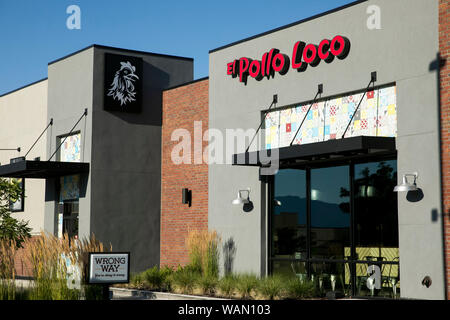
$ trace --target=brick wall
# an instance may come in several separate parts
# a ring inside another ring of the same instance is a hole
[[[32,267],[29,257],[29,253],[27,249],[26,244],[25,243],[23,248],[20,248],[16,250],[14,257],[14,265],[16,277],[31,277],[33,276]],[[33,237],[29,240],[32,242],[39,240],[39,236],[31,236]]]
[[[184,265],[188,262],[188,256],[185,244],[185,239],[190,229],[208,230],[208,166],[203,160],[201,164],[194,164],[194,121],[202,121],[202,135],[208,128],[208,104],[209,100],[208,79],[204,79],[180,87],[164,91],[163,96],[162,150],[161,187],[161,243],[160,262],[161,266],[166,265],[175,266],[179,264]],[[171,158],[172,150],[180,141],[171,141],[172,132],[177,129],[185,129],[191,133],[191,153],[190,164],[174,164]],[[192,205],[182,204],[182,188],[187,188],[192,191]],[[203,149],[196,148],[197,159],[201,154],[202,150],[207,146],[207,142],[202,142]]]
[[[450,0],[439,0],[439,48],[441,60],[446,64],[440,68],[441,102],[441,133],[442,171],[444,223],[445,251],[447,290],[447,299],[450,299],[450,217],[449,219],[450,211],[450,65],[449,54],[450,48],[449,44],[450,38],[449,34],[450,30]]]

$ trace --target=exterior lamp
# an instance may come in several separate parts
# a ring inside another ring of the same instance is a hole
[[[418,177],[418,173],[416,172],[412,173],[403,175],[402,182],[401,184],[394,187],[394,192],[402,192],[417,191],[417,188],[416,181]],[[413,184],[409,183],[406,177],[408,176],[412,176],[414,177],[414,181]]]
[[[232,204],[237,205],[246,204],[250,203],[249,195],[250,191],[250,188],[249,188],[245,190],[239,190],[237,196],[237,198],[232,201]],[[247,197],[246,198],[242,197],[242,192],[246,192],[247,193]]]

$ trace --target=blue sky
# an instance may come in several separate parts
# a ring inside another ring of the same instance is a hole
[[[226,0],[218,1],[132,0],[0,0],[0,36],[1,40],[0,53],[0,95],[40,79],[47,77],[47,63],[93,44],[97,44],[194,58],[194,79],[208,76],[208,54],[209,50],[309,17],[352,2],[355,0],[322,0],[318,1],[302,0],[257,1],[253,0],[245,1]],[[66,21],[69,16],[66,12],[67,7],[74,4],[81,8],[81,30],[69,30],[66,26]]]

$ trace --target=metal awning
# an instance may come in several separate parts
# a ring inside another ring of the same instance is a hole
[[[32,178],[41,179],[58,177],[62,176],[71,175],[89,172],[89,163],[64,162],[46,161],[36,161],[25,160],[0,166],[0,177],[17,178]]]
[[[242,153],[233,155],[232,164],[244,166],[264,166],[269,158],[270,160],[277,150],[280,163],[293,162],[307,162],[351,157],[358,156],[381,154],[391,154],[396,152],[396,147],[395,138],[391,137],[358,136],[349,138],[328,140],[321,142],[297,145],[275,149]]]

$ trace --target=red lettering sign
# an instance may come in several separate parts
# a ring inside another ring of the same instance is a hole
[[[327,63],[331,63],[335,57],[342,60],[348,56],[351,47],[349,39],[340,35],[336,35],[331,41],[327,39],[322,40],[318,46],[314,44],[307,44],[301,41],[295,42],[292,52],[292,62],[288,55],[282,53],[277,49],[274,48],[263,54],[261,60],[253,60],[247,57],[243,57],[227,64],[227,75],[231,75],[233,78],[239,76],[240,82],[247,83],[247,79],[249,75],[258,81],[262,80],[265,76],[268,79],[275,76],[275,72],[283,75],[287,73],[290,66],[300,72],[304,72],[308,65],[315,67],[323,60]]]

